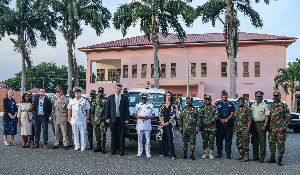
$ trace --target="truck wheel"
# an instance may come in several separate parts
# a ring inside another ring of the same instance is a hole
[[[300,127],[294,127],[293,130],[295,133],[300,133]]]

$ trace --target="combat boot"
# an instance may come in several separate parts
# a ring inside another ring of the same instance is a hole
[[[244,157],[242,153],[240,153],[240,156],[235,158],[235,160],[242,160]]]
[[[184,153],[182,157],[184,159],[188,158],[187,157],[187,150],[184,150]]]
[[[195,150],[191,151],[190,158],[193,160],[195,160],[194,151]]]
[[[203,159],[207,158],[207,150],[204,150],[204,153],[202,157]]]
[[[276,163],[280,166],[282,166],[283,165],[282,160],[282,156],[279,156],[278,159],[278,163]]]
[[[214,159],[213,152],[214,151],[210,149],[209,157],[211,160]]]
[[[276,163],[275,154],[271,154],[271,156],[269,160],[268,159],[267,163]]]
[[[102,154],[106,154],[105,143],[102,143]]]
[[[241,162],[248,162],[249,160],[249,152],[245,152],[244,157],[245,158],[241,159]]]
[[[98,152],[102,151],[101,144],[100,142],[98,145],[97,143],[97,147],[98,148],[94,149],[94,152]]]
[[[92,150],[93,148],[93,142],[91,141],[89,141],[89,146],[88,150]]]

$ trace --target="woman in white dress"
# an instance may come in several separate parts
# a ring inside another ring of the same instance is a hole
[[[33,117],[32,112],[33,108],[32,99],[31,99],[29,94],[25,93],[22,98],[22,103],[19,104],[18,111],[18,126],[21,127],[21,132],[23,143],[23,148],[29,148],[30,146],[30,141],[32,133],[32,119]],[[28,136],[28,141],[26,144],[26,136]]]

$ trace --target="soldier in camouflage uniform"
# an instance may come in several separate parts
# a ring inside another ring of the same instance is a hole
[[[214,159],[213,154],[214,146],[214,142],[216,135],[217,128],[216,127],[216,122],[218,118],[219,114],[217,107],[211,104],[211,96],[206,94],[204,104],[199,111],[200,115],[201,135],[202,133],[203,145],[204,153],[202,157],[203,159],[207,158],[207,149],[209,146],[210,151],[209,155],[210,159]]]
[[[106,140],[106,133],[107,129],[105,120],[105,116],[106,100],[104,97],[104,89],[103,87],[99,87],[98,90],[98,97],[92,102],[91,109],[91,117],[94,128],[94,132],[95,132],[97,148],[93,151],[96,152],[100,152],[101,150],[104,155],[106,152],[105,146]],[[101,145],[102,143],[102,147]]]
[[[240,97],[238,100],[239,107],[236,108],[234,116],[235,120],[234,127],[234,132],[236,135],[236,145],[240,154],[240,156],[234,159],[237,160],[242,160],[240,161],[245,162],[249,161],[249,147],[250,135],[249,130],[251,125],[252,119],[252,115],[251,111],[248,107],[244,106],[245,102],[245,98],[244,97]]]
[[[270,114],[269,142],[269,148],[271,153],[271,157],[268,161],[268,163],[276,163],[275,155],[276,151],[276,142],[278,146],[278,155],[279,155],[277,164],[282,167],[282,158],[285,151],[285,143],[287,135],[286,131],[287,127],[291,120],[289,108],[288,108],[287,104],[280,101],[281,96],[280,92],[275,92],[273,93],[274,101],[270,107]]]
[[[93,124],[92,122],[88,124],[87,125],[87,134],[90,147],[87,149],[89,150],[93,149]],[[91,107],[92,105],[92,104],[96,97],[96,92],[95,90],[91,90],[90,96],[91,98],[89,101]]]
[[[188,142],[190,142],[190,147],[191,151],[190,158],[193,160],[195,160],[194,152],[196,143],[196,134],[198,134],[199,121],[198,112],[197,108],[193,107],[193,98],[191,97],[187,97],[186,100],[187,106],[182,109],[178,120],[180,129],[180,133],[182,134],[183,146],[184,154],[182,158],[185,159],[187,158]]]

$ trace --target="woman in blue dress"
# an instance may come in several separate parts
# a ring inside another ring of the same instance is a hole
[[[7,146],[12,145],[16,145],[15,141],[14,140],[14,135],[18,134],[17,133],[17,115],[18,109],[15,100],[12,98],[14,94],[13,90],[8,90],[7,95],[7,97],[3,99],[3,107],[4,111],[3,120],[3,128],[4,140],[4,144]],[[7,136],[8,135],[10,135],[10,139],[11,137],[10,143],[8,143]]]

